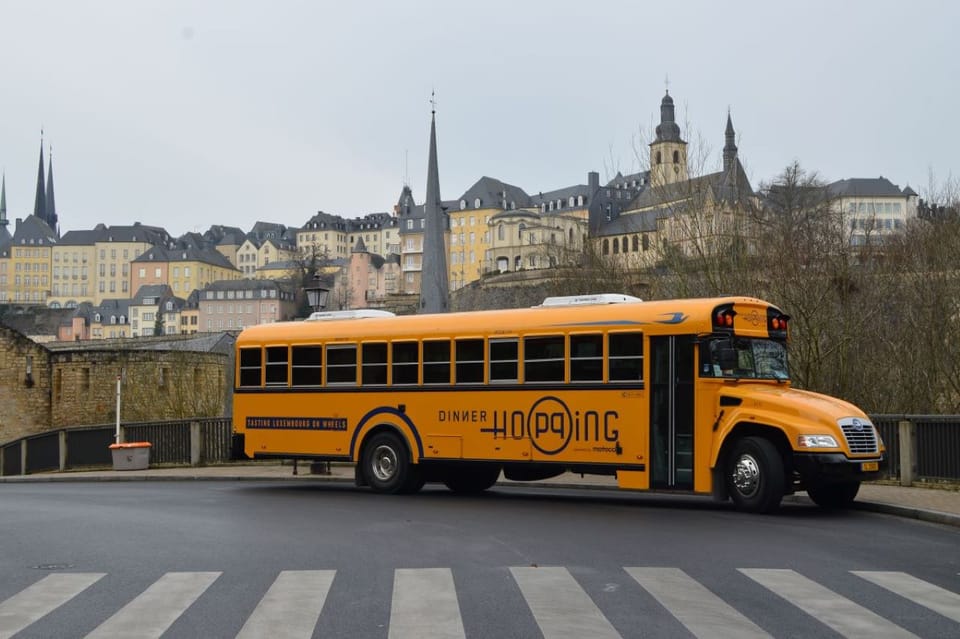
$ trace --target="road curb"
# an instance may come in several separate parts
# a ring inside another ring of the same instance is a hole
[[[874,512],[933,523],[960,527],[960,515],[913,507],[878,502],[856,501],[853,505],[856,510]]]

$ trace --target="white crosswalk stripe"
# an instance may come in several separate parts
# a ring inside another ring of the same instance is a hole
[[[695,636],[722,639],[766,638],[771,636],[760,628],[698,582],[678,568],[661,567],[645,568],[624,568],[630,575]]]
[[[459,639],[465,637],[457,596],[451,571],[446,568],[400,569],[395,571],[393,595],[388,639],[416,639],[420,638],[441,639]]]
[[[102,578],[106,573],[58,573],[48,575],[0,604],[0,639],[7,639],[59,607]]]
[[[545,639],[580,639],[587,637],[594,639],[619,639],[620,635],[601,612],[596,605],[565,568],[557,567],[515,567],[510,569]]]
[[[873,612],[792,570],[782,569],[739,569],[741,572],[828,626],[841,635],[853,639],[874,639],[879,636],[887,639],[916,638],[916,636]]]
[[[663,607],[617,612],[642,623],[647,619],[659,625],[668,613],[697,638],[766,639],[771,636],[757,623],[773,624],[780,618],[776,611],[758,613],[764,617],[752,620],[736,609],[737,599],[743,595],[733,584],[718,595],[681,569],[670,567],[625,567],[624,571]],[[395,569],[391,600],[372,604],[385,615],[389,604],[389,624],[384,631],[389,639],[464,639],[466,635],[461,606],[474,605],[471,614],[497,614],[499,604],[495,598],[476,601],[460,600],[451,568]],[[517,623],[529,633],[535,623],[545,639],[618,639],[621,635],[577,579],[565,567],[513,567],[508,569],[531,615]],[[337,570],[292,570],[280,572],[246,619],[237,637],[243,639],[267,636],[294,639],[312,637],[325,614],[337,619],[339,633],[350,632],[351,623],[337,610],[325,612],[330,594],[340,582],[349,592],[366,586],[354,579],[336,580]],[[799,609],[839,635],[851,638],[907,638],[916,636],[873,611],[790,569],[739,569],[740,573]],[[223,575],[219,572],[172,572],[163,575],[132,600],[117,600],[117,611],[87,636],[95,639],[161,637]],[[72,600],[71,609],[78,610],[85,597],[106,597],[110,580],[101,581],[95,595],[83,592],[108,575],[104,573],[60,573],[48,575],[0,603],[0,639],[10,638],[36,624],[33,635],[46,634],[64,619],[43,619]],[[960,595],[902,572],[854,571],[850,573],[947,618],[932,623],[960,622]],[[365,598],[366,590],[338,594]],[[632,596],[641,597],[639,589]]]
[[[960,623],[960,595],[954,593],[902,572],[864,571],[853,571],[854,574],[929,609]]]
[[[257,639],[263,637],[269,637],[276,639],[311,638],[336,572],[332,570],[319,570],[317,571],[282,571],[238,634],[237,639]]]
[[[221,572],[171,572],[164,575],[133,600],[88,635],[88,639],[114,639],[134,637],[145,639],[161,636],[194,601],[220,576]]]

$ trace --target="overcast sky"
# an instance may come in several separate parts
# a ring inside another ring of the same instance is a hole
[[[406,179],[420,203],[425,189],[431,90],[436,90],[441,197],[455,200],[484,174],[518,186],[532,194],[586,182],[587,172],[596,169],[603,180],[642,168],[634,152],[657,120],[667,77],[685,139],[705,140],[710,171],[719,165],[727,108],[731,110],[741,157],[754,186],[773,178],[794,160],[828,180],[883,176],[925,194],[931,170],[940,179],[960,173],[959,2],[668,2],[382,1],[347,2],[132,0],[18,2],[0,0],[0,164],[5,172],[8,218],[26,217],[33,210],[41,126],[46,156],[52,144],[57,207],[62,231],[139,222],[165,227],[173,236],[223,223],[249,230],[257,219],[301,227],[318,209],[348,217],[391,210]]]

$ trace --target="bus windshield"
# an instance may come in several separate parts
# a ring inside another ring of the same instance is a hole
[[[785,380],[789,379],[786,345],[782,342],[768,339],[750,338],[724,338],[710,340],[707,344],[702,370],[704,376],[713,377]]]

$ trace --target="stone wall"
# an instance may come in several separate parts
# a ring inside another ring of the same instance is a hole
[[[0,325],[0,443],[47,429],[50,423],[51,410],[50,397],[49,351],[44,347],[30,340],[15,330]]]
[[[164,349],[149,350],[133,348],[137,343],[90,348],[89,344],[75,349],[52,349],[34,342],[11,328],[0,326],[0,443],[62,427],[114,423],[116,419],[117,376],[121,376],[121,421],[125,423],[229,415],[233,375],[231,355],[219,352]]]
[[[56,352],[52,354],[51,413],[51,426],[55,428],[75,425],[113,423],[116,419],[117,377],[121,376],[121,422],[133,422],[178,419],[192,417],[210,417],[223,415],[226,409],[228,356],[222,354],[181,351],[108,350],[98,351],[86,350],[81,352]]]

